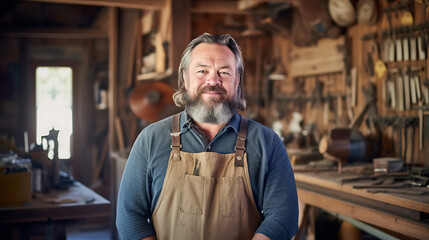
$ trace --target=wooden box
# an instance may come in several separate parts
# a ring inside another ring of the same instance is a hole
[[[30,201],[32,196],[31,187],[31,172],[13,172],[11,173],[0,173],[0,207],[7,207],[18,206],[22,205],[26,202]]]

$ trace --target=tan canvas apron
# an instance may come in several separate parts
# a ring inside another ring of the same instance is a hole
[[[245,141],[247,133],[247,119],[242,118],[236,145],[236,152],[231,154],[221,154],[212,152],[190,153],[180,151],[179,120],[180,113],[173,118],[172,149],[164,182],[160,197],[152,217],[158,240],[177,240],[181,239],[188,240],[197,239],[206,240],[213,239],[220,240],[251,239],[261,222],[261,219],[254,201],[250,183],[245,147]]]

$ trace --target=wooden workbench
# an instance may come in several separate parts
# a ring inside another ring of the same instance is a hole
[[[407,188],[426,192],[421,195],[409,195],[394,193],[373,193],[367,192],[367,189],[357,189],[352,186],[369,184],[371,180],[364,180],[342,183],[344,179],[356,177],[358,175],[351,173],[325,172],[295,172],[298,195],[300,202],[328,211],[335,214],[340,214],[374,226],[406,236],[418,239],[427,239],[429,235],[429,188],[419,187],[407,187]]]
[[[107,217],[111,215],[110,202],[79,182],[75,181],[67,190],[52,190],[48,193],[35,195],[32,200],[21,206],[15,207],[0,208],[0,229],[3,236],[10,236],[6,239],[30,239],[36,236],[43,236],[49,239],[65,239],[65,230],[67,223],[73,221],[101,217]]]

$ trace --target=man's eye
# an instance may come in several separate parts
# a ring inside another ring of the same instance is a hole
[[[221,75],[232,75],[228,72],[220,72]]]
[[[208,71],[204,70],[201,70],[197,71],[197,73],[206,73]]]

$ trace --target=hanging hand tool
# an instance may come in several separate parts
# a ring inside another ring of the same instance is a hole
[[[395,83],[394,79],[397,75],[399,72],[400,71],[396,68],[390,68],[388,75],[389,76],[389,80],[387,84],[388,86],[388,92],[390,100],[390,104],[392,108],[397,109],[398,107],[398,103],[399,99],[398,98],[397,91],[395,88]]]
[[[393,129],[393,136],[395,155],[398,157],[403,158],[402,156],[403,151],[402,144],[402,134],[403,122],[403,118],[399,117],[397,117],[392,125]]]
[[[422,100],[420,100],[417,107],[413,107],[416,109],[418,109],[418,115],[419,133],[419,149],[422,150],[423,148],[424,137],[428,138],[429,136],[424,136],[424,128],[429,126],[423,126],[425,125],[425,115],[429,115],[429,106],[423,106]]]
[[[387,71],[387,70],[386,66],[382,60],[377,60],[374,66],[374,71],[377,73],[377,77],[382,78]]]
[[[427,88],[424,88],[422,92],[422,96],[424,97],[424,101],[426,104],[429,103],[429,88],[425,87]]]
[[[380,60],[381,56],[380,55],[380,51],[376,40],[377,36],[377,33],[370,37],[372,38],[370,39],[371,43],[371,50],[372,51],[368,52],[368,60],[369,70],[370,76],[374,76],[375,67],[374,54],[375,53],[377,57],[377,60]]]
[[[395,86],[393,81],[389,80],[387,83],[388,97],[388,103],[392,108],[396,108],[396,95]],[[387,102],[386,103],[387,105]]]
[[[414,154],[414,130],[415,126],[417,123],[418,119],[413,117],[411,118],[407,118],[407,121],[404,130],[405,137],[404,148],[405,146],[404,153],[404,158],[406,163],[412,165],[414,162],[414,158],[413,160]]]
[[[413,38],[410,38],[409,42],[410,46],[410,60],[413,61],[417,60],[417,45],[416,41],[417,41],[415,37],[411,37]]]
[[[400,38],[396,38],[398,39],[395,39],[395,49],[396,57],[396,61],[403,61],[402,46],[402,42]]]
[[[402,111],[404,110],[404,82],[403,77],[401,72],[398,72],[397,79],[397,99],[398,101],[397,110]]]
[[[390,35],[389,37],[386,33],[384,34],[383,35],[383,42],[381,46],[382,47],[383,57],[382,57],[384,62],[390,62],[390,56],[389,52],[390,46]]]
[[[355,107],[357,103],[357,69],[354,67],[353,67],[350,72],[351,78],[351,92],[350,97],[351,95],[350,102],[350,106]]]
[[[411,91],[412,103],[415,104],[419,101],[420,101],[422,96],[421,91],[420,80],[419,76],[419,72],[423,70],[423,68],[416,67],[412,67],[410,71],[410,77]]]
[[[419,60],[425,60],[426,58],[426,49],[425,36],[419,36],[417,39],[418,50],[419,56]]]
[[[386,74],[387,70],[386,66],[382,60],[378,59],[375,64],[374,68],[376,73],[377,73],[377,77],[381,79],[382,85],[382,101],[386,104],[384,105],[388,106],[389,99],[388,98],[387,82],[389,81],[389,74]]]
[[[402,48],[403,54],[403,60],[405,61],[409,61],[409,39],[407,37],[403,37],[402,40],[402,44],[403,50]]]
[[[416,89],[416,96],[417,100],[421,100],[422,99],[421,88],[420,78],[418,74],[414,76],[414,78]]]
[[[385,38],[384,45],[384,61],[387,62],[393,62],[395,58],[395,43],[393,39],[393,35],[395,35],[393,31],[392,23],[392,19],[391,12],[392,10],[388,8],[389,9],[384,9],[384,13],[386,14],[388,22],[389,28],[388,26],[387,37]]]
[[[367,61],[365,66],[366,66],[367,71],[371,77],[374,76],[374,62],[373,57],[371,52],[367,52]]]
[[[388,41],[388,62],[394,62],[395,60],[395,43],[393,39],[391,38],[389,38]]]
[[[375,40],[377,37],[377,33],[371,33],[364,35],[361,40],[363,45],[362,49],[363,51],[362,56],[363,62],[363,66],[365,66],[365,72],[371,76],[374,76],[374,60],[373,56],[374,52],[377,56],[379,60],[380,59],[380,55],[377,43]],[[369,51],[367,50],[368,40],[370,45],[370,49]]]
[[[412,76],[410,78],[410,86],[411,102],[412,104],[416,104],[417,102],[417,94],[415,78],[416,77]]]
[[[371,83],[370,82],[370,86],[366,89],[362,89],[365,96],[365,99],[366,103],[363,109],[355,119],[350,123],[349,127],[352,128],[356,129],[360,126],[363,121],[364,118],[367,113],[371,116],[371,118],[376,115],[376,108],[375,104],[377,101],[376,94],[376,88],[375,84]],[[373,125],[372,121],[371,121],[370,125]]]
[[[410,81],[409,74],[409,69],[410,68],[406,67],[404,68],[402,73],[403,77],[404,95],[404,109],[406,110],[410,109],[411,104],[410,103]]]
[[[423,116],[423,110],[424,109],[420,108],[418,112],[419,118],[419,149],[422,150],[423,146],[423,119],[424,121]],[[422,101],[419,101],[419,107],[423,107],[422,106]]]

